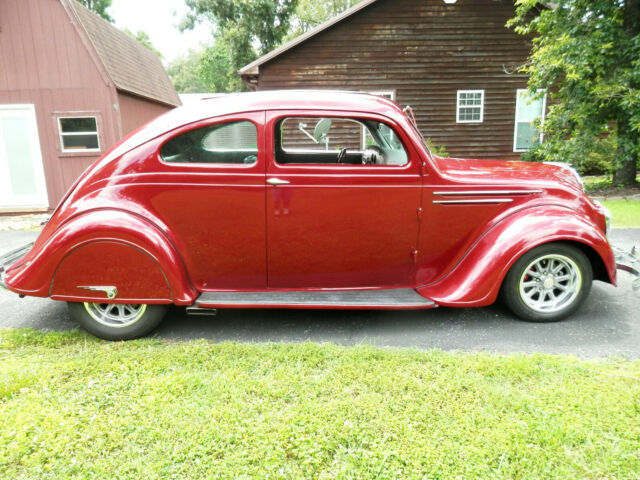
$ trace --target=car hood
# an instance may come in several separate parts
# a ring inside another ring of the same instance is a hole
[[[441,172],[456,179],[476,183],[494,182],[498,183],[513,182],[519,182],[535,184],[541,184],[551,182],[560,183],[576,190],[582,191],[582,184],[576,175],[567,166],[552,164],[517,161],[487,160],[471,159],[444,158],[436,157],[436,162]]]

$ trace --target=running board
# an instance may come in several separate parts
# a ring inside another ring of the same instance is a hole
[[[317,308],[340,309],[423,309],[434,308],[438,306],[432,301],[419,295],[415,290],[409,288],[399,289],[364,290],[277,291],[257,292],[206,292],[201,294],[195,302],[195,307],[200,309],[217,308]]]

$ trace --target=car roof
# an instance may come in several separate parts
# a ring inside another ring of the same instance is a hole
[[[179,127],[202,120],[237,113],[268,110],[325,110],[363,112],[375,112],[395,119],[403,115],[399,106],[394,102],[378,95],[354,91],[316,90],[272,90],[231,94],[208,98],[176,108],[156,118],[129,136],[106,155],[98,164],[103,165],[132,149],[164,133]]]
[[[395,103],[383,97],[365,92],[328,90],[271,90],[251,92],[238,93],[212,97],[174,109],[168,115],[184,121],[195,121],[211,117],[243,112],[265,110],[312,109],[341,110],[349,110],[361,112],[375,111],[381,113],[385,110],[392,110],[397,112],[399,108]]]

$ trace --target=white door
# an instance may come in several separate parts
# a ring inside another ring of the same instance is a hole
[[[39,209],[48,207],[48,200],[34,106],[30,105],[0,105],[0,210],[9,210],[13,208],[25,209],[32,208]]]

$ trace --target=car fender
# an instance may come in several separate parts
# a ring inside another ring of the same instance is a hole
[[[511,267],[526,252],[540,245],[553,242],[571,242],[588,249],[590,254],[598,256],[604,266],[606,280],[615,285],[616,273],[614,254],[605,235],[588,218],[581,216],[574,210],[556,205],[539,205],[518,211],[506,217],[483,233],[448,273],[430,284],[417,287],[419,293],[443,306],[482,306],[492,304],[496,299],[503,280]]]
[[[95,290],[78,287],[115,287],[121,294],[108,301],[124,303],[174,303],[180,305],[191,305],[198,294],[190,283],[181,255],[165,234],[150,221],[137,214],[115,209],[98,209],[69,218],[60,225],[43,241],[38,240],[33,250],[21,261],[7,271],[6,284],[12,290],[21,294],[73,301],[93,301],[107,298],[107,291],[99,289]],[[110,284],[118,281],[121,285]]]

